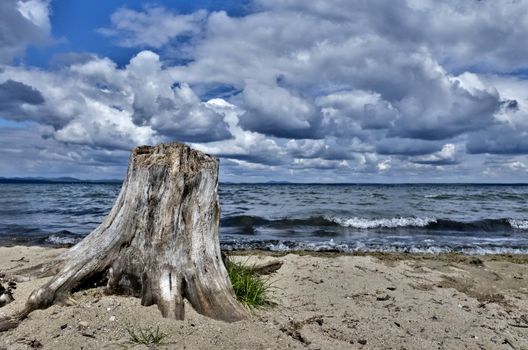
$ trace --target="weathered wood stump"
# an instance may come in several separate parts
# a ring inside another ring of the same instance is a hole
[[[179,319],[184,317],[184,297],[198,313],[217,319],[227,321],[237,321],[247,316],[247,310],[237,302],[221,257],[218,234],[220,212],[217,192],[218,184],[218,159],[176,143],[137,147],[133,150],[126,177],[119,195],[111,211],[102,224],[83,240],[59,257],[56,261],[38,268],[32,275],[53,277],[49,282],[31,294],[23,311],[0,321],[0,331],[14,327],[33,310],[47,308],[53,304],[67,301],[71,292],[85,285],[102,280],[106,281],[106,293],[130,294],[141,298],[141,304],[147,306],[156,304],[164,317]]]

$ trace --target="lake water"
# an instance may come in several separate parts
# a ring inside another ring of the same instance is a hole
[[[343,185],[221,184],[219,190],[222,211],[220,238],[223,249],[259,249],[283,251],[289,250],[443,252],[488,253],[515,253],[528,254],[528,185]],[[73,244],[100,224],[110,209],[120,190],[121,184],[22,184],[1,183],[0,188],[0,245],[23,244],[52,245]]]

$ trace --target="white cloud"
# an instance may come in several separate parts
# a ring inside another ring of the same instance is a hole
[[[488,75],[481,78],[485,83],[493,86],[503,99],[499,110],[495,115],[496,123],[487,128],[485,128],[469,135],[469,139],[467,146],[469,153],[476,154],[481,153],[515,155],[528,153],[528,80],[517,77],[507,76]]]
[[[62,128],[56,131],[54,135],[57,140],[62,142],[89,145],[99,148],[108,149],[128,149],[135,145],[151,144],[161,140],[149,126],[138,126],[134,125],[129,115],[126,111],[117,109],[94,100],[87,99],[85,102],[85,108],[82,115],[76,117]]]
[[[213,141],[230,138],[231,136],[223,119],[224,117],[199,99],[187,83],[177,84],[163,69],[158,55],[150,51],[143,51],[133,58],[126,68],[127,84],[133,91],[133,107],[134,111],[133,118],[137,125],[150,125],[161,134],[174,138],[189,141]]]
[[[29,44],[44,44],[51,42],[51,27],[49,18],[50,14],[49,7],[49,1],[45,0],[2,0],[0,3],[0,64],[4,63],[8,64],[15,58],[22,55]]]
[[[246,84],[243,94],[243,102],[242,106],[245,111],[240,117],[240,124],[247,129],[270,135],[281,137],[289,137],[293,135],[304,135],[309,136],[314,133],[317,121],[316,110],[311,103],[296,95],[286,89],[276,86],[269,86],[261,84],[250,84]]]
[[[163,7],[155,6],[147,6],[144,12],[122,8],[113,13],[111,17],[112,27],[99,29],[103,35],[116,38],[119,44],[126,47],[144,47],[159,48],[179,36],[197,34],[201,29],[201,25],[207,17],[207,12],[203,10],[187,15],[175,14]]]
[[[459,162],[457,155],[457,148],[455,144],[448,143],[443,146],[441,150],[432,154],[424,156],[420,156],[412,158],[412,162],[419,164],[432,165],[446,165],[455,164]]]
[[[213,99],[207,102],[207,106],[225,117],[224,119],[228,125],[229,131],[233,138],[223,141],[212,142],[205,144],[193,144],[193,146],[205,152],[230,159],[241,160],[251,163],[260,163],[270,165],[276,165],[285,162],[287,154],[275,141],[260,133],[244,130],[238,125],[240,116],[243,112],[240,108],[221,99]]]
[[[504,74],[528,68],[524,59],[528,54],[523,44],[528,32],[528,3],[521,1],[425,1],[405,0],[364,2],[340,0],[269,0],[253,2],[253,12],[234,17],[223,11],[182,14],[166,8],[151,6],[139,11],[121,8],[112,15],[110,26],[100,31],[123,46],[156,50],[138,52],[124,68],[107,59],[93,56],[72,60],[73,64],[56,71],[47,71],[21,67],[6,67],[0,74],[0,85],[10,79],[20,88],[20,108],[8,105],[1,117],[17,120],[29,120],[54,127],[50,133],[55,140],[98,149],[125,149],[136,144],[173,139],[190,142],[196,147],[229,160],[228,169],[234,177],[238,168],[273,173],[282,168],[299,176],[330,174],[333,170],[337,176],[383,173],[379,176],[436,176],[433,170],[451,167],[453,174],[470,172],[464,163],[483,168],[488,154],[521,156],[528,153],[528,92],[525,77]],[[15,6],[25,25],[40,27],[44,34],[49,23],[46,2],[31,0]],[[31,91],[42,94],[44,103],[27,103],[23,93]],[[20,51],[24,44],[8,46]]]
[[[75,64],[57,72],[29,69],[22,67],[7,67],[0,75],[0,82],[17,79],[14,84],[21,87],[20,91],[26,94],[21,96],[27,99],[27,91],[31,91],[42,96],[37,103],[22,105],[24,113],[19,110],[5,111],[1,114],[2,118],[17,120],[29,120],[55,127],[53,135],[57,140],[69,143],[87,145],[97,148],[118,149],[128,149],[139,144],[155,143],[164,140],[197,141],[211,141],[231,137],[223,116],[200,100],[185,82],[175,87],[176,82],[164,71],[157,55],[149,51],[143,51],[133,58],[125,68],[120,69],[110,59],[97,57],[80,64]]]
[[[379,163],[378,163],[377,167],[379,170],[380,171],[386,171],[390,169],[391,167],[390,160],[385,160]]]
[[[45,0],[27,0],[25,1],[17,1],[17,9],[22,16],[43,30],[48,33],[51,31],[51,27],[49,17],[49,1]]]
[[[298,158],[293,159],[292,167],[293,169],[297,168],[306,169],[328,169],[345,168],[349,168],[349,165],[347,161],[341,161],[329,160],[318,158],[310,159]]]

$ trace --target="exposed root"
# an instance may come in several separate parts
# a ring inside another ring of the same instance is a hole
[[[0,331],[14,328],[33,310],[46,308],[56,303],[71,304],[76,302],[69,296],[76,290],[99,286],[105,283],[107,293],[124,293],[140,297],[143,306],[156,304],[164,317],[183,320],[185,297],[197,312],[216,319],[227,321],[236,321],[247,317],[247,310],[237,302],[221,257],[218,239],[219,209],[217,189],[218,181],[218,160],[179,143],[152,147],[144,146],[133,150],[126,178],[120,193],[111,211],[102,224],[83,240],[52,262],[15,271],[14,275],[30,278],[52,277],[44,286],[32,292],[23,311],[0,321]],[[280,264],[263,267],[262,271],[278,269]]]

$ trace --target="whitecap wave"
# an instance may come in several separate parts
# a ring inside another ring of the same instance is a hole
[[[326,219],[334,222],[341,226],[361,229],[384,228],[413,227],[424,227],[437,221],[437,219],[432,217],[418,218],[420,217],[403,217],[387,218],[373,219],[353,217],[352,218],[330,217],[325,217]]]
[[[54,234],[46,238],[46,242],[56,245],[73,245],[77,243],[81,240],[81,238],[75,237],[71,237]]]
[[[509,224],[515,229],[524,230],[528,230],[528,220],[510,219],[508,219]]]
[[[418,243],[409,245],[371,244],[364,242],[356,242],[350,243],[338,242],[330,241],[311,242],[295,241],[257,241],[221,242],[221,248],[226,251],[247,250],[254,250],[254,249],[287,253],[288,252],[310,251],[323,252],[366,253],[378,252],[387,253],[435,254],[456,253],[460,253],[468,255],[511,254],[515,254],[528,255],[528,249],[523,247],[514,247],[490,245],[482,246],[452,246],[444,244],[423,244]]]

